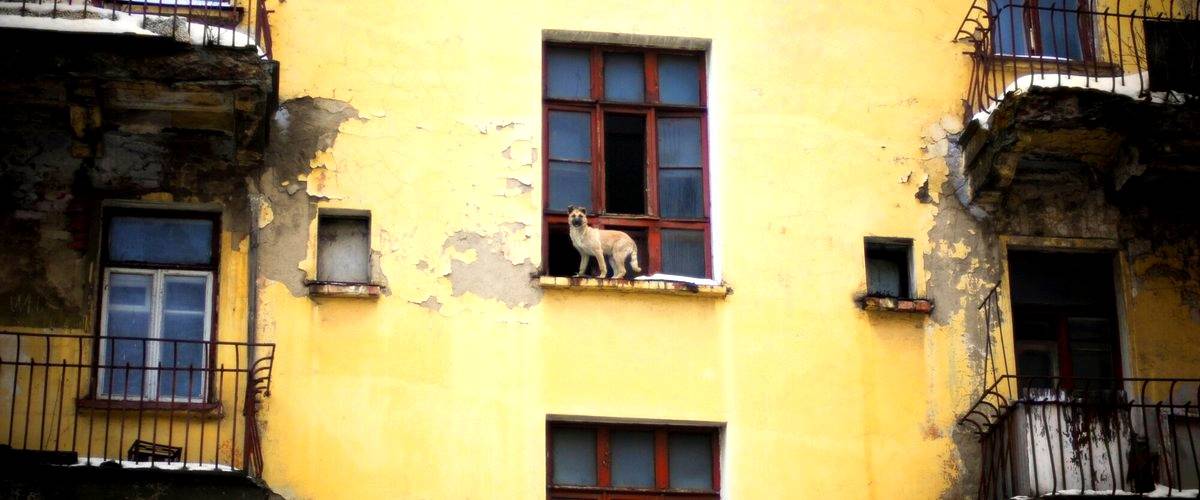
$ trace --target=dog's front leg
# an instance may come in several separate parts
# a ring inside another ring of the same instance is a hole
[[[598,278],[606,278],[608,273],[607,263],[605,256],[601,247],[597,246],[593,251],[599,268]]]
[[[581,259],[580,264],[578,272],[573,276],[580,277],[584,276],[589,259],[589,255],[580,251]]]

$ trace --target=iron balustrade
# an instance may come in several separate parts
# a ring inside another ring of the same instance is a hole
[[[1158,489],[1156,496],[1195,496],[1200,474],[1200,379],[1143,378],[1099,379],[1003,375],[987,388],[958,423],[974,432],[980,439],[982,454],[978,499],[994,499],[1062,493],[1093,494],[1147,493]]]
[[[1200,0],[1165,0],[1152,2],[1111,0],[975,0],[958,30],[956,40],[973,45],[968,54],[973,62],[964,104],[964,117],[968,122],[979,113],[992,110],[1009,92],[1037,86],[1049,87],[1062,86],[1078,87],[1125,93],[1134,97],[1148,98],[1151,91],[1189,90],[1195,93],[1198,60],[1193,54],[1200,52]],[[1177,88],[1180,78],[1190,79],[1189,88]],[[1164,44],[1180,42],[1184,45],[1169,49]],[[1180,67],[1178,57],[1182,53],[1185,59]]]
[[[257,417],[260,402],[270,394],[270,377],[274,359],[274,344],[237,342],[0,332],[0,440],[14,451],[49,462],[63,464],[96,465],[111,461],[130,467],[240,471],[261,478],[263,464]]]
[[[20,5],[19,15],[69,19],[111,19],[118,16],[133,16],[142,28],[158,27],[160,34],[207,45],[230,47],[255,47],[267,59],[271,59],[272,38],[265,0],[0,0],[0,7]]]

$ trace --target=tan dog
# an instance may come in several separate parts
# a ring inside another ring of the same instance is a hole
[[[595,257],[599,268],[599,277],[606,277],[607,269],[606,256],[612,257],[614,270],[613,278],[623,278],[625,274],[625,260],[631,257],[631,267],[636,274],[641,272],[637,258],[637,247],[633,239],[627,234],[620,231],[599,229],[588,226],[586,209],[573,205],[568,207],[568,220],[570,227],[570,240],[581,256],[579,271],[575,276],[579,277],[584,275],[590,257]]]

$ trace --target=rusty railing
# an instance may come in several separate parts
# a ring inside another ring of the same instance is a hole
[[[258,404],[269,394],[274,345],[233,342],[0,332],[0,442],[24,461],[64,465],[97,465],[112,461],[127,467],[238,471],[260,477],[263,466],[257,419]]]
[[[970,79],[964,103],[964,118],[969,121],[991,111],[1007,93],[1032,87],[1081,87],[1120,93],[1137,98],[1150,98],[1152,92],[1178,91],[1198,94],[1197,80],[1200,49],[1200,0],[1157,0],[1153,1],[1111,0],[975,0],[955,37],[974,46],[968,53],[972,60]]]
[[[1149,494],[1155,496],[1195,498],[1200,473],[1200,379],[1135,378],[1095,379],[1002,375],[987,389],[958,423],[978,435],[982,448],[981,473],[978,494],[979,499],[1007,499],[1022,495],[1032,497],[1054,494]]]
[[[264,58],[271,59],[271,35],[266,0],[0,0],[0,15],[13,15],[34,18],[61,19],[75,23],[86,20],[97,24],[86,31],[126,32],[167,37],[192,44],[240,48],[255,48]],[[72,31],[71,26],[64,25],[62,31]]]

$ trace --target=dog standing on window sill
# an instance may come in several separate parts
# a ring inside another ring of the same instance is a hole
[[[567,207],[571,242],[581,256],[579,271],[574,277],[584,276],[590,257],[596,258],[599,269],[599,278],[607,276],[607,267],[606,256],[613,258],[614,279],[625,277],[625,260],[631,257],[631,268],[636,274],[641,272],[637,258],[637,245],[628,234],[620,231],[599,229],[588,226],[586,209],[572,205]]]

